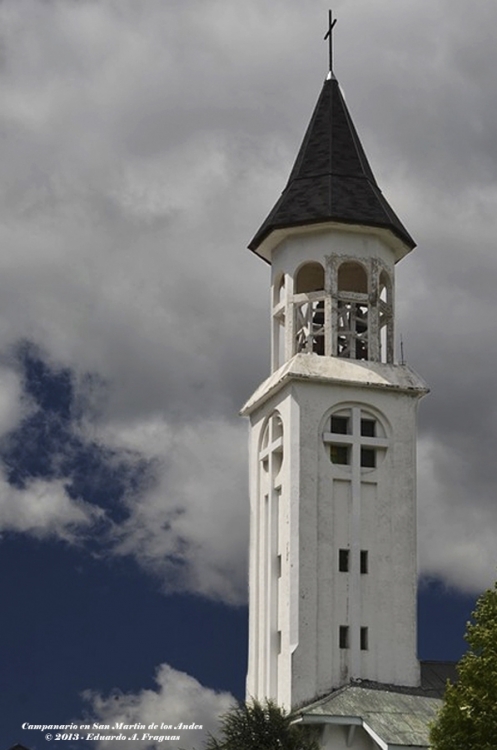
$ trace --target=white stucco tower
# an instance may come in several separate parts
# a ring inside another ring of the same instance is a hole
[[[325,82],[285,190],[249,246],[271,266],[272,373],[241,410],[250,420],[250,484],[251,506],[249,659],[247,697],[272,698],[287,708],[294,708],[359,679],[393,685],[418,686],[419,666],[416,655],[416,413],[419,400],[427,391],[424,382],[407,366],[394,360],[394,267],[415,245],[378,188],[334,75],[330,74]]]

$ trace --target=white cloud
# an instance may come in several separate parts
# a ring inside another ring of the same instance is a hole
[[[56,538],[71,542],[76,541],[76,533],[88,528],[102,518],[104,512],[95,506],[80,500],[73,499],[68,493],[64,480],[32,480],[22,489],[10,484],[5,477],[4,467],[0,466],[0,532],[14,532],[27,534],[39,538]],[[0,366],[0,436],[4,436],[18,428],[22,420],[34,410],[34,404],[24,395],[22,382],[19,373],[6,366]]]
[[[38,479],[29,481],[23,489],[8,483],[5,474],[5,467],[0,464],[0,532],[15,532],[27,534],[39,538],[56,538],[71,542],[76,541],[76,533],[90,527],[103,517],[103,511],[97,507],[81,500],[75,500],[68,494],[65,482],[61,480],[48,480]],[[33,412],[35,405],[24,393],[22,379],[18,372],[5,365],[0,367],[0,437],[5,437],[20,427],[22,420]]]
[[[129,511],[129,519],[114,527],[114,555],[132,555],[147,570],[159,577],[166,592],[183,590],[234,604],[245,603],[247,590],[248,507],[246,467],[246,426],[221,420],[203,420],[192,425],[170,424],[158,417],[126,427],[108,426],[99,436],[107,446],[133,451],[154,461],[155,477],[149,487],[141,488],[138,498],[134,492],[124,499]]]
[[[71,542],[77,541],[79,533],[87,529],[103,517],[103,512],[97,507],[70,497],[63,482],[58,480],[47,481],[41,480],[34,480],[23,489],[15,488],[2,478],[0,482],[0,532],[20,532],[39,538],[56,538]]]
[[[158,669],[156,677],[157,690],[142,690],[136,694],[124,694],[117,691],[106,698],[94,691],[86,691],[83,696],[91,705],[92,720],[114,727],[119,723],[148,725],[165,723],[174,727],[181,723],[189,725],[194,724],[202,726],[202,730],[135,730],[140,739],[136,741],[127,741],[126,746],[133,750],[147,750],[162,747],[181,747],[187,750],[200,749],[208,733],[215,733],[219,717],[231,707],[235,701],[229,693],[215,691],[202,686],[196,679],[163,663]],[[181,734],[181,742],[165,742],[141,740],[143,732],[158,736]],[[96,743],[97,750],[111,750],[115,747],[116,741],[103,741]],[[106,734],[117,734],[117,730]]]

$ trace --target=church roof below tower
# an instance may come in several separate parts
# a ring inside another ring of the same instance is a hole
[[[402,748],[428,748],[430,726],[434,721],[441,706],[448,680],[455,683],[458,676],[455,662],[420,661],[421,673],[421,685],[417,687],[386,685],[365,680],[356,681],[337,689],[315,701],[299,708],[292,713],[296,721],[308,724],[333,724],[349,727],[360,726],[377,741],[381,740],[380,747],[398,750]]]
[[[336,691],[324,699],[294,713],[295,719],[305,724],[333,724],[347,727],[358,726],[375,739],[379,747],[398,750],[402,748],[428,748],[430,744],[429,739],[429,729],[442,705],[442,699],[388,689],[366,685],[349,685]]]
[[[377,184],[344,100],[338,81],[332,76],[325,82],[287,184],[280,198],[249,245],[250,249],[256,252],[263,241],[276,229],[288,228],[332,221],[347,224],[377,227],[389,230],[411,250],[416,244],[382,194]]]

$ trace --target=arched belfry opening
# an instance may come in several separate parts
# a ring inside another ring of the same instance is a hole
[[[368,294],[368,279],[366,270],[361,263],[354,261],[346,261],[340,264],[338,271],[338,285],[339,291],[345,291]]]
[[[314,262],[310,262],[301,266],[296,275],[295,282],[295,293],[308,293],[322,291],[324,290],[325,276],[323,267],[320,263]]]
[[[309,262],[301,266],[295,275],[294,290],[295,338],[295,353],[315,353],[321,355],[325,355],[325,274],[324,267],[318,262]]]
[[[273,314],[273,372],[296,354],[314,354],[355,360],[393,363],[393,271],[378,257],[357,257],[334,254],[323,258],[324,262],[308,261],[299,266],[293,274],[275,274],[272,294]]]
[[[368,273],[363,265],[356,261],[345,261],[338,267],[337,282],[337,315],[336,338],[336,356],[361,360],[369,360],[369,292]]]
[[[272,305],[272,367],[273,371],[277,369],[284,363],[287,358],[286,353],[286,342],[285,338],[286,334],[286,282],[285,275],[282,273],[276,277],[273,284]]]
[[[379,361],[389,363],[393,363],[394,336],[393,331],[393,282],[388,272],[384,268],[379,273],[378,306],[379,349]]]

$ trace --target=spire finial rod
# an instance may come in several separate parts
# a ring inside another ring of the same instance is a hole
[[[324,40],[328,39],[329,45],[329,73],[333,75],[333,29],[337,21],[336,17],[333,21],[332,10],[328,10],[328,29],[326,34]]]

